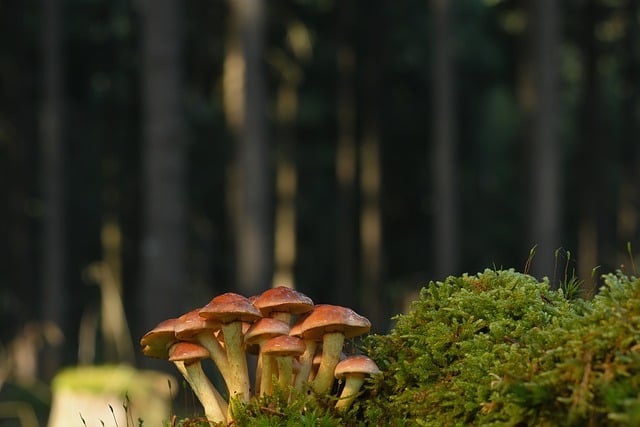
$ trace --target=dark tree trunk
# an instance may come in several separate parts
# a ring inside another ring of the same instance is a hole
[[[238,208],[236,222],[236,274],[238,291],[245,295],[257,294],[270,286],[272,275],[272,254],[271,221],[269,196],[270,190],[269,155],[265,111],[266,98],[263,74],[265,4],[259,0],[237,0],[232,3],[232,8],[237,20],[237,28],[240,38],[241,52],[244,65],[244,74],[242,96],[243,103],[242,118],[237,151],[237,162]]]
[[[337,104],[336,108],[338,129],[336,155],[336,175],[338,198],[338,212],[336,236],[337,240],[336,261],[336,280],[335,295],[336,303],[348,306],[354,306],[357,292],[356,286],[356,250],[355,185],[357,161],[356,154],[355,89],[355,73],[356,61],[353,43],[352,21],[355,13],[353,0],[345,0],[338,3],[338,31],[341,39],[336,56],[338,71]]]
[[[28,8],[25,2],[8,2],[3,5],[3,12],[0,19],[6,34],[15,35],[5,41],[6,50],[3,54],[4,59],[0,65],[4,84],[0,88],[0,118],[4,135],[2,145],[6,152],[5,164],[3,168],[3,179],[6,184],[6,200],[2,207],[6,209],[6,222],[3,228],[6,232],[7,240],[6,245],[7,257],[5,267],[8,274],[9,285],[2,294],[6,299],[5,310],[10,322],[0,331],[0,338],[6,342],[28,321],[35,318],[44,305],[35,285],[34,255],[32,222],[29,213],[29,202],[33,196],[32,180],[30,174],[34,144],[34,135],[29,132],[33,118],[30,114],[34,107],[31,102],[32,97],[28,89],[29,74],[25,75],[25,70],[29,70],[29,62],[32,58],[21,23]],[[33,305],[35,301],[40,302],[40,306]]]
[[[63,96],[61,76],[62,51],[61,42],[61,2],[57,0],[47,0],[44,2],[42,52],[43,56],[44,96],[40,118],[41,122],[42,164],[41,184],[44,208],[42,256],[43,321],[61,330],[66,330],[65,325],[66,296],[64,270],[66,255],[64,239],[65,231],[64,221],[63,160]],[[51,378],[61,363],[61,349],[57,346],[47,349],[47,357],[42,360],[43,378]]]
[[[582,119],[584,133],[581,137],[580,149],[577,168],[579,176],[578,187],[579,200],[578,205],[580,209],[578,221],[577,276],[591,287],[585,290],[592,294],[595,290],[596,284],[591,281],[592,270],[599,264],[599,208],[603,199],[601,177],[603,153],[601,139],[601,128],[598,111],[599,85],[597,74],[598,50],[595,32],[598,16],[596,0],[587,0],[585,7],[585,14],[583,34],[584,80],[584,97]]]
[[[142,284],[140,306],[141,313],[140,326],[146,331],[162,320],[179,315],[188,308],[184,290],[188,283],[186,268],[186,165],[186,148],[182,134],[182,122],[180,64],[180,2],[175,0],[147,0],[142,3],[143,33],[143,106],[144,111],[143,162],[143,231],[141,259]]]
[[[382,5],[371,5],[367,11],[366,22],[367,34],[372,35],[367,40],[362,68],[363,78],[363,103],[362,132],[360,150],[360,243],[361,257],[360,261],[361,275],[361,309],[371,321],[373,329],[377,331],[384,331],[388,325],[389,294],[383,286],[383,263],[381,195],[382,173],[380,153],[381,149],[382,130],[380,125],[382,116],[381,106],[382,102],[382,44],[384,28],[384,14]]]
[[[432,107],[433,149],[431,161],[433,176],[435,210],[433,235],[435,262],[435,275],[437,279],[443,279],[447,276],[456,273],[458,261],[458,200],[456,153],[456,139],[455,98],[451,22],[451,3],[447,0],[431,0],[434,24],[433,45]]]
[[[559,4],[553,0],[542,0],[531,3],[532,11],[531,18],[533,69],[534,104],[531,113],[531,168],[532,202],[531,235],[530,240],[537,245],[532,271],[533,275],[553,277],[555,262],[554,252],[561,247],[562,188],[561,169],[561,154],[558,117],[559,93],[558,80],[560,37],[559,20]]]

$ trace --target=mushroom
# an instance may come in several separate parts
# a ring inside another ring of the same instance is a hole
[[[278,319],[290,325],[292,316],[309,312],[313,309],[314,303],[308,296],[289,287],[280,286],[266,290],[253,301],[254,306],[260,310],[263,316]]]
[[[220,322],[223,334],[231,376],[229,392],[230,398],[234,397],[243,402],[248,402],[250,397],[250,388],[247,361],[243,345],[242,328],[243,322],[253,322],[262,317],[258,309],[254,307],[247,298],[235,293],[226,293],[215,297],[199,311],[199,315],[204,318]]]
[[[368,332],[371,326],[369,320],[359,315],[349,308],[325,304],[319,304],[314,307],[313,311],[293,327],[290,335],[301,336],[305,341],[309,355],[305,352],[301,359],[302,367],[308,376],[313,358],[314,349],[310,352],[311,343],[322,340],[322,359],[316,375],[311,384],[313,391],[317,393],[326,393],[330,390],[334,380],[334,369],[339,360],[345,339],[361,335]]]
[[[260,390],[262,366],[264,362],[262,355],[262,347],[265,342],[271,338],[282,335],[288,335],[290,330],[289,325],[284,322],[274,318],[264,317],[253,324],[247,331],[244,336],[244,340],[247,348],[256,345],[259,347],[256,374],[255,394]]]
[[[302,339],[286,335],[282,335],[270,339],[263,344],[262,349],[264,360],[261,395],[271,393],[270,387],[272,382],[272,364],[268,364],[268,359],[273,357],[276,360],[278,369],[278,382],[281,389],[288,393],[288,387],[292,386],[293,374],[292,359],[302,354],[305,350],[305,345]]]
[[[163,359],[167,359],[167,354],[169,346],[176,341],[175,332],[175,324],[177,320],[176,318],[171,318],[157,324],[154,328],[147,332],[140,340],[140,344],[143,348],[143,354],[149,357]]]
[[[221,327],[220,323],[204,318],[199,315],[199,309],[194,309],[178,317],[175,322],[175,335],[178,340],[197,342],[209,351],[209,357],[213,360],[225,381],[228,390],[231,386],[230,382],[233,376],[230,370],[226,352],[214,334],[219,331]]]
[[[356,355],[347,357],[336,365],[334,373],[336,379],[345,379],[344,387],[335,406],[336,410],[345,411],[350,407],[361,388],[364,383],[365,376],[375,374],[381,372],[373,360],[366,356],[362,355]]]
[[[158,325],[144,335],[140,342],[143,354],[149,357],[166,360],[170,360],[170,349],[175,347],[179,343],[176,339],[175,334],[175,325],[178,319],[172,318],[159,323]],[[213,395],[216,399],[216,403],[218,406],[227,404],[211,384],[212,391],[208,392],[204,391],[196,391],[193,385],[191,385],[204,407],[208,395]],[[174,360],[174,364],[181,374],[190,385],[194,381],[191,377],[192,373],[187,370],[182,362]],[[205,394],[202,398],[198,393]],[[207,353],[204,357],[210,357]],[[202,385],[200,388],[206,387],[206,385]],[[198,375],[195,371],[193,374]]]
[[[195,343],[183,341],[179,341],[169,348],[169,356],[168,360],[174,363],[191,387],[204,409],[206,418],[210,421],[216,423],[227,423],[226,413],[228,409],[226,403],[220,394],[211,383],[204,372],[201,365],[201,360],[209,357],[209,353],[205,347]]]

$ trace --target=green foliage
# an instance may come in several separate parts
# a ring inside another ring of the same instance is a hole
[[[577,298],[578,282],[571,283],[568,296],[562,289],[551,291],[546,281],[540,282],[530,276],[512,271],[488,271],[474,276],[452,277],[424,288],[408,314],[396,317],[397,325],[389,335],[368,337],[366,347],[383,372],[368,389],[372,396],[364,408],[364,417],[371,420],[386,417],[407,425],[444,426],[513,426],[517,425],[556,426],[632,426],[640,424],[640,280],[620,273],[604,275],[605,285],[593,299],[588,301]]]
[[[315,397],[308,392],[298,392],[294,389],[287,392],[277,388],[272,395],[252,399],[248,404],[244,404],[237,408],[234,408],[235,424],[240,426],[271,427],[335,427],[355,424],[349,422],[334,410],[335,400],[328,397],[324,399]]]
[[[549,369],[553,364],[546,355],[547,350],[555,348],[570,338],[573,324],[578,323],[585,308],[582,301],[568,301],[561,291],[551,291],[547,281],[541,282],[530,276],[514,272],[488,270],[475,276],[450,277],[444,282],[432,283],[421,291],[419,300],[414,302],[409,313],[396,317],[397,323],[392,333],[386,336],[370,336],[366,343],[367,349],[384,373],[372,386],[372,397],[364,415],[369,420],[384,416],[396,420],[404,419],[407,425],[512,425],[530,418],[529,408],[544,406],[550,397],[543,387],[534,388],[519,400],[515,398],[519,385],[527,383],[540,372]]]

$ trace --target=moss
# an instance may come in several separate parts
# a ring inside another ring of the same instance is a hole
[[[640,426],[640,280],[620,273],[604,276],[605,285],[593,299],[588,301],[566,297],[561,290],[550,290],[547,282],[511,270],[501,271],[487,270],[475,276],[452,277],[425,287],[407,314],[396,317],[397,323],[390,335],[371,336],[366,341],[366,349],[384,372],[369,384],[370,398],[364,409],[364,420],[391,419],[393,425],[458,426]]]
[[[151,393],[156,393],[164,387],[168,396],[170,391],[167,382],[168,376],[154,372],[140,371],[125,365],[106,365],[102,366],[81,366],[66,368],[62,370],[57,374],[52,383],[52,390],[57,391],[66,390],[87,393],[103,394],[107,393],[124,396],[126,392],[130,395],[145,395]],[[175,379],[173,384],[175,388]]]
[[[544,352],[566,340],[570,333],[569,325],[577,320],[585,308],[583,302],[566,300],[560,291],[551,291],[547,282],[511,270],[503,271],[487,270],[480,274],[449,278],[443,282],[435,282],[424,288],[408,314],[396,317],[396,326],[388,336],[370,336],[366,342],[367,350],[385,373],[371,384],[373,396],[365,412],[365,418],[372,419],[385,414],[395,420],[401,419],[409,425],[457,426],[478,425],[514,425],[528,417],[526,409],[508,398],[509,385],[529,380],[544,365]]]

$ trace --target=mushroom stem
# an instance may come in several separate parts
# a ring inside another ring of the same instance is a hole
[[[344,411],[348,409],[351,405],[355,399],[360,389],[364,383],[365,375],[363,374],[352,374],[345,377],[345,385],[335,406],[336,410]]]
[[[273,357],[262,354],[262,366],[260,388],[260,396],[271,395],[273,390],[273,387],[274,363]]]
[[[197,335],[197,341],[209,351],[210,357],[213,360],[221,374],[224,380],[230,395],[231,395],[232,379],[233,375],[228,362],[227,354],[213,334],[204,332]]]
[[[243,402],[248,402],[250,397],[250,389],[248,367],[245,353],[243,348],[242,329],[242,322],[236,321],[229,323],[223,324],[222,327],[227,354],[227,356],[231,379],[231,385],[229,390],[230,400],[233,396]]]
[[[315,378],[312,382],[312,389],[319,394],[329,392],[333,384],[334,378],[334,371],[335,367],[339,361],[345,338],[343,333],[339,332],[328,332],[323,337],[323,348],[322,359]]]
[[[296,376],[294,384],[294,388],[299,391],[301,391],[304,385],[308,380],[312,369],[312,365],[314,356],[318,343],[314,340],[307,339],[304,340],[306,347],[305,351],[300,357],[300,370]]]
[[[207,419],[212,422],[217,423],[227,423],[226,413],[228,410],[226,402],[224,399],[210,382],[203,370],[200,362],[188,363],[181,361],[175,361],[174,364],[189,384],[194,393],[202,405]]]
[[[272,313],[271,311],[270,317],[281,321],[289,325],[291,321],[292,316],[290,313],[286,312],[273,311]]]

